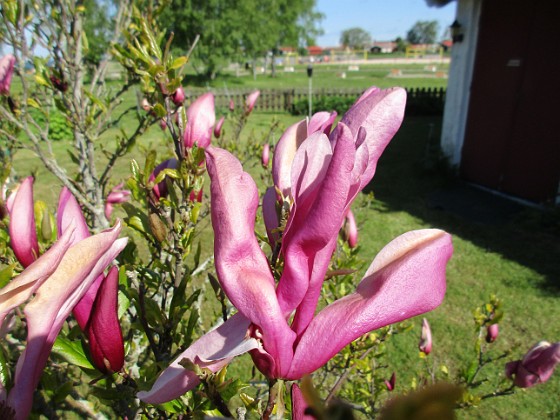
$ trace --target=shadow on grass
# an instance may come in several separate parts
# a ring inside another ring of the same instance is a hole
[[[389,211],[405,211],[430,225],[444,229],[465,239],[488,251],[499,253],[505,258],[515,261],[540,273],[546,279],[543,292],[560,295],[560,265],[557,260],[560,253],[560,211],[556,209],[540,210],[523,206],[512,201],[473,187],[449,175],[437,164],[437,152],[441,127],[441,118],[429,117],[407,117],[401,128],[380,159],[375,177],[364,192],[374,191],[376,200],[384,203]]]

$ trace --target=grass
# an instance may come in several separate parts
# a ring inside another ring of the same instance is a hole
[[[474,335],[471,310],[488,300],[489,294],[495,294],[504,301],[505,317],[500,325],[501,333],[495,345],[498,351],[512,351],[508,360],[521,357],[526,350],[539,340],[556,341],[560,339],[557,321],[559,316],[560,270],[557,260],[560,250],[558,212],[524,209],[498,217],[498,222],[481,220],[466,210],[480,197],[476,194],[453,207],[453,200],[459,200],[453,192],[466,191],[464,186],[440,169],[435,151],[441,125],[441,118],[407,117],[401,129],[380,160],[375,178],[367,190],[375,194],[375,201],[369,206],[355,206],[355,215],[359,224],[361,257],[368,262],[392,238],[408,230],[429,227],[443,228],[453,234],[455,251],[448,268],[448,291],[444,303],[436,310],[426,316],[431,322],[435,348],[430,358],[436,369],[445,364],[452,374],[470,361]],[[479,408],[459,411],[460,418],[560,418],[560,372],[556,372],[548,383],[509,397],[493,398],[482,402]],[[397,373],[397,390],[407,389],[418,370],[417,345],[420,319],[414,321],[416,333],[398,336],[388,344],[391,366]],[[59,191],[58,183],[29,152],[19,151],[15,158],[15,168],[22,177],[36,169],[36,195],[54,207]],[[285,114],[254,113],[245,131],[245,135],[263,139],[272,120],[279,120],[278,138],[281,130],[299,119]],[[250,85],[258,88],[308,82],[304,74],[283,74],[275,79],[263,75],[256,78],[264,85]],[[164,151],[165,134],[154,125],[137,144],[144,147],[152,146]],[[364,88],[373,83],[378,68],[359,72],[364,79],[348,77],[344,81],[347,85],[364,83]],[[236,80],[248,85],[252,83],[252,78],[235,78],[231,76],[215,82],[215,86],[224,85],[233,86]],[[340,81],[332,76],[338,70],[329,68],[330,74],[316,72],[317,84],[331,80],[333,84]],[[129,175],[127,159],[116,167],[115,183]],[[67,165],[70,161],[66,155],[64,142],[57,142],[54,152]],[[491,376],[503,375],[501,363],[496,369],[490,371]],[[141,148],[137,148],[132,156],[142,160]],[[234,371],[247,367],[250,362],[245,359]],[[379,85],[386,86],[393,80],[384,78]],[[232,124],[228,122],[223,129],[232,131]],[[368,198],[362,194],[358,199],[362,204]],[[110,135],[102,141],[109,145],[112,140]],[[450,202],[442,201],[441,197],[447,197]]]

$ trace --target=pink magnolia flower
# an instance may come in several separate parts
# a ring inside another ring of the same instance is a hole
[[[246,99],[245,106],[245,115],[249,115],[252,111],[260,94],[260,90],[257,90],[248,95]]]
[[[180,86],[171,96],[171,98],[173,102],[176,106],[181,106],[183,103],[185,99],[185,94],[184,89]]]
[[[14,419],[27,419],[32,406],[33,393],[39,382],[44,368],[57,335],[70,312],[111,261],[120,253],[126,244],[126,238],[117,239],[121,229],[119,221],[113,228],[75,243],[76,227],[71,225],[54,245],[0,291],[0,324],[3,323],[7,314],[33,297],[25,306],[24,312],[26,320],[27,330],[26,348],[19,358],[13,381],[13,387],[7,392],[2,383],[0,394],[0,402],[13,410]]]
[[[16,59],[12,54],[7,54],[0,59],[0,95],[9,95],[10,88]]]
[[[499,324],[493,324],[487,327],[486,343],[490,343],[494,342],[497,338],[499,334]]]
[[[432,347],[432,338],[430,326],[426,318],[423,318],[422,323],[421,337],[419,344],[419,350],[427,355],[431,353]]]
[[[285,182],[282,194],[292,202],[286,226],[279,240],[284,261],[283,272],[277,285],[267,260],[254,233],[255,216],[259,202],[256,184],[234,156],[222,149],[211,147],[206,150],[207,165],[211,183],[212,222],[215,234],[215,264],[221,287],[239,312],[218,328],[204,335],[180,355],[158,378],[150,391],[138,393],[139,399],[151,403],[159,403],[176,398],[199,383],[197,375],[179,366],[184,358],[216,372],[237,355],[249,351],[257,368],[268,377],[295,380],[318,369],[350,342],[370,331],[429,311],[440,305],[445,293],[445,267],[452,253],[451,236],[441,230],[431,229],[408,232],[393,240],[377,255],[354,292],[330,304],[315,314],[322,286],[344,217],[356,195],[372,178],[378,158],[400,125],[404,111],[405,93],[402,89],[385,91],[370,89],[356,102],[329,137],[319,129],[298,144],[297,130],[307,132],[307,124],[290,127],[289,142],[278,144],[273,162],[273,175]],[[287,169],[275,167],[275,161],[289,166],[290,177],[284,177]],[[289,156],[276,157],[282,149]]]
[[[505,367],[505,372],[507,377],[513,380],[514,384],[519,387],[524,388],[531,387],[539,383],[544,383],[550,378],[554,371],[556,366],[560,363],[560,342],[552,344],[545,341],[541,341],[531,348],[524,357],[520,360],[507,363]]]
[[[120,183],[114,187],[110,192],[107,197],[105,207],[105,215],[108,220],[112,213],[114,204],[121,204],[130,200],[131,192],[123,188],[125,183]]]
[[[267,168],[269,163],[270,155],[270,146],[267,142],[263,147],[261,159],[261,162],[264,168]]]
[[[212,93],[206,93],[195,100],[189,107],[186,112],[187,120],[184,130],[183,136],[186,148],[192,148],[196,143],[198,147],[207,148],[210,144],[212,135],[212,131],[215,123],[214,97]]]
[[[72,312],[82,331],[87,335],[90,349],[95,366],[102,372],[109,373],[119,371],[124,363],[124,344],[117,313],[118,275],[118,269],[113,266],[106,277],[103,273],[98,276],[74,308]],[[91,236],[81,209],[77,201],[65,186],[61,191],[57,215],[57,229],[59,237],[64,234],[70,226],[75,225],[74,244]]]
[[[358,237],[358,231],[356,222],[353,214],[351,210],[348,210],[343,226],[344,237],[348,243],[351,249],[357,247]]]
[[[225,118],[223,115],[218,121],[215,127],[214,128],[214,135],[217,139],[218,138],[221,136],[221,132],[223,124],[225,120]]]
[[[235,109],[235,104],[233,100],[234,99],[230,99],[229,104],[229,108],[230,112],[233,112]]]

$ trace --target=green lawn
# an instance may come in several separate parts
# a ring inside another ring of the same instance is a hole
[[[401,129],[380,160],[376,175],[368,189],[374,192],[375,200],[370,206],[354,205],[360,233],[361,258],[369,262],[380,249],[395,236],[408,230],[429,227],[443,228],[453,234],[455,252],[448,269],[448,292],[443,305],[427,316],[432,326],[434,349],[430,357],[436,367],[444,363],[452,374],[467,363],[472,353],[473,335],[472,310],[486,301],[493,292],[503,301],[505,316],[500,325],[500,336],[494,346],[501,351],[512,350],[509,360],[521,357],[526,350],[539,340],[558,341],[560,337],[557,321],[560,315],[560,266],[557,262],[560,249],[558,212],[524,209],[499,223],[490,223],[463,216],[440,205],[434,205],[434,196],[463,188],[457,181],[440,169],[433,149],[439,138],[441,119],[432,117],[407,117]],[[519,392],[515,396],[494,398],[483,401],[479,408],[460,412],[461,418],[560,418],[560,371],[545,385]],[[397,372],[397,390],[407,390],[417,370],[417,345],[420,322],[418,318],[414,333],[397,336],[389,345],[391,369]],[[313,86],[342,83],[347,87],[365,87],[376,83],[382,86],[403,85],[401,81],[384,77],[391,69],[369,68],[355,74],[347,72],[346,80],[335,77],[340,70],[333,66],[323,69],[317,68]],[[30,152],[19,151],[15,159],[15,166],[20,177],[36,171],[36,195],[54,207],[60,189],[56,180],[44,170]],[[301,67],[294,74],[282,73],[275,79],[260,75],[255,83],[250,76],[239,77],[229,76],[211,83],[215,87],[251,86],[257,88],[306,85],[308,79]],[[264,138],[272,121],[280,121],[275,140],[279,138],[281,130],[299,119],[285,114],[254,113],[243,133],[258,140]],[[165,155],[165,133],[154,125],[141,140],[131,157],[142,159],[141,147],[156,147]],[[115,183],[129,175],[129,159],[125,158],[116,168]],[[66,164],[70,161],[65,152],[65,142],[58,142],[54,151]],[[489,371],[491,375],[504,375],[500,363],[499,368]],[[110,133],[102,142],[110,146],[114,133]],[[224,128],[226,132],[233,130],[232,123],[228,121]],[[357,204],[363,203],[367,197],[361,194]],[[134,103],[133,99],[127,98],[128,105]],[[425,79],[433,83],[438,79]]]

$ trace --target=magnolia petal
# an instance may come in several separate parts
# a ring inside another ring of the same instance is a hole
[[[257,90],[248,95],[246,99],[245,108],[245,112],[247,115],[251,113],[253,109],[260,94],[260,90]]]
[[[118,268],[113,266],[99,288],[93,306],[91,313],[91,318],[87,330],[92,358],[96,367],[102,372],[107,373],[117,372],[124,366],[124,343],[118,316]]]
[[[196,143],[199,148],[207,148],[210,144],[214,125],[216,120],[214,102],[214,95],[211,93],[206,93],[195,100],[189,107],[186,113],[187,117],[187,121],[184,132],[185,147],[192,148]]]
[[[263,197],[262,208],[263,217],[268,238],[270,244],[273,250],[276,243],[280,238],[279,232],[275,230],[279,227],[278,213],[276,209],[277,199],[276,192],[274,187],[269,187],[266,191]]]
[[[34,213],[33,192],[33,177],[29,176],[20,185],[15,196],[11,207],[9,228],[10,244],[16,257],[25,268],[34,262],[39,257],[39,249],[36,230]]]
[[[67,187],[63,187],[60,193],[57,214],[57,220],[58,236],[62,235],[70,224],[76,225],[76,231],[73,244],[77,243],[86,238],[91,236],[90,232],[81,208],[76,199]],[[85,331],[91,313],[91,309],[98,289],[104,277],[100,275],[88,290],[81,300],[73,309],[73,314],[82,331]]]
[[[34,299],[26,305],[25,310],[27,325],[27,347],[18,359],[13,387],[10,392],[7,403],[12,407],[18,407],[18,418],[26,418],[32,406],[33,393],[39,381],[53,344],[62,326],[72,309],[82,297],[94,281],[114,258],[120,253],[127,243],[126,238],[117,239],[121,229],[120,221],[113,228],[85,239],[70,247],[67,251],[54,272],[37,290]]]
[[[331,113],[323,111],[324,112],[318,112],[313,115],[309,121],[308,125],[307,134],[310,135],[318,131],[325,133],[327,135],[329,135],[333,123],[336,118],[337,114],[335,111],[331,112]]]
[[[311,420],[317,418],[314,416],[305,414],[305,410],[309,407],[305,400],[302,392],[299,386],[294,382],[291,387],[292,407],[292,420]]]
[[[284,234],[282,246],[285,264],[283,273],[278,285],[277,291],[278,299],[285,315],[296,309],[304,297],[309,284],[314,255],[329,244],[338,234],[344,216],[351,179],[350,174],[354,165],[355,151],[353,142],[343,137],[337,144],[323,180],[313,193],[316,198],[310,203],[308,199],[300,208],[300,202],[296,201],[288,223],[289,227]],[[307,153],[308,149],[304,148],[297,152],[302,155]],[[323,278],[327,268],[325,265],[323,274]],[[309,160],[314,157],[310,153]],[[304,177],[305,168],[301,172]]]
[[[18,276],[10,281],[4,288],[0,289],[0,325],[3,324],[6,314],[16,307],[28,300],[41,284],[55,271],[66,252],[73,242],[74,226],[68,228],[63,236],[45,253],[28,267]]]
[[[218,371],[230,362],[231,358],[244,352],[248,348],[243,345],[246,340],[247,331],[251,323],[251,321],[239,313],[230,318],[222,325],[202,336],[173,361],[170,366],[162,372],[149,391],[140,391],[137,396],[142,402],[153,404],[160,404],[177,398],[198,385],[200,381],[195,373],[184,368],[180,363],[185,359],[202,365],[213,372]],[[226,355],[221,360],[218,355]],[[237,352],[231,350],[237,348]]]
[[[244,172],[240,163],[230,152],[211,146],[206,152],[208,173],[211,181],[212,223],[215,235],[214,246],[216,271],[224,291],[235,307],[262,330],[264,349],[274,356],[279,366],[289,366],[293,352],[292,345],[295,335],[290,329],[279,307],[275,291],[275,282],[267,260],[254,234],[254,227],[258,198],[257,187],[250,175]]]
[[[8,95],[9,93],[15,64],[16,60],[15,56],[11,54],[7,54],[0,59],[0,95]]]
[[[66,230],[69,225],[74,224],[75,228],[74,243],[76,243],[90,236],[91,235],[80,205],[67,187],[63,187],[60,193],[57,214],[57,222],[58,236],[60,237]]]
[[[286,197],[291,196],[291,176],[292,164],[297,150],[301,144],[307,137],[307,121],[303,120],[292,125],[284,132],[274,149],[272,168],[273,183],[282,193]]]
[[[446,285],[445,274],[446,264],[452,253],[451,236],[445,232],[433,229],[409,232],[399,237],[382,250],[372,265],[376,270],[370,269],[354,293],[336,301],[325,308],[315,317],[303,335],[296,350],[290,372],[286,375],[286,379],[296,379],[319,368],[345,346],[363,334],[382,327],[429,311],[437,307],[443,301]],[[401,252],[395,252],[398,247]]]
[[[368,167],[362,177],[360,190],[366,186],[374,175],[378,159],[402,123],[406,101],[406,91],[401,88],[396,88],[383,90],[373,87],[365,92],[343,117],[341,121],[350,128],[353,136],[357,136],[360,127],[364,127],[367,133],[366,140],[370,154]],[[331,136],[331,139],[337,135],[338,126]]]

